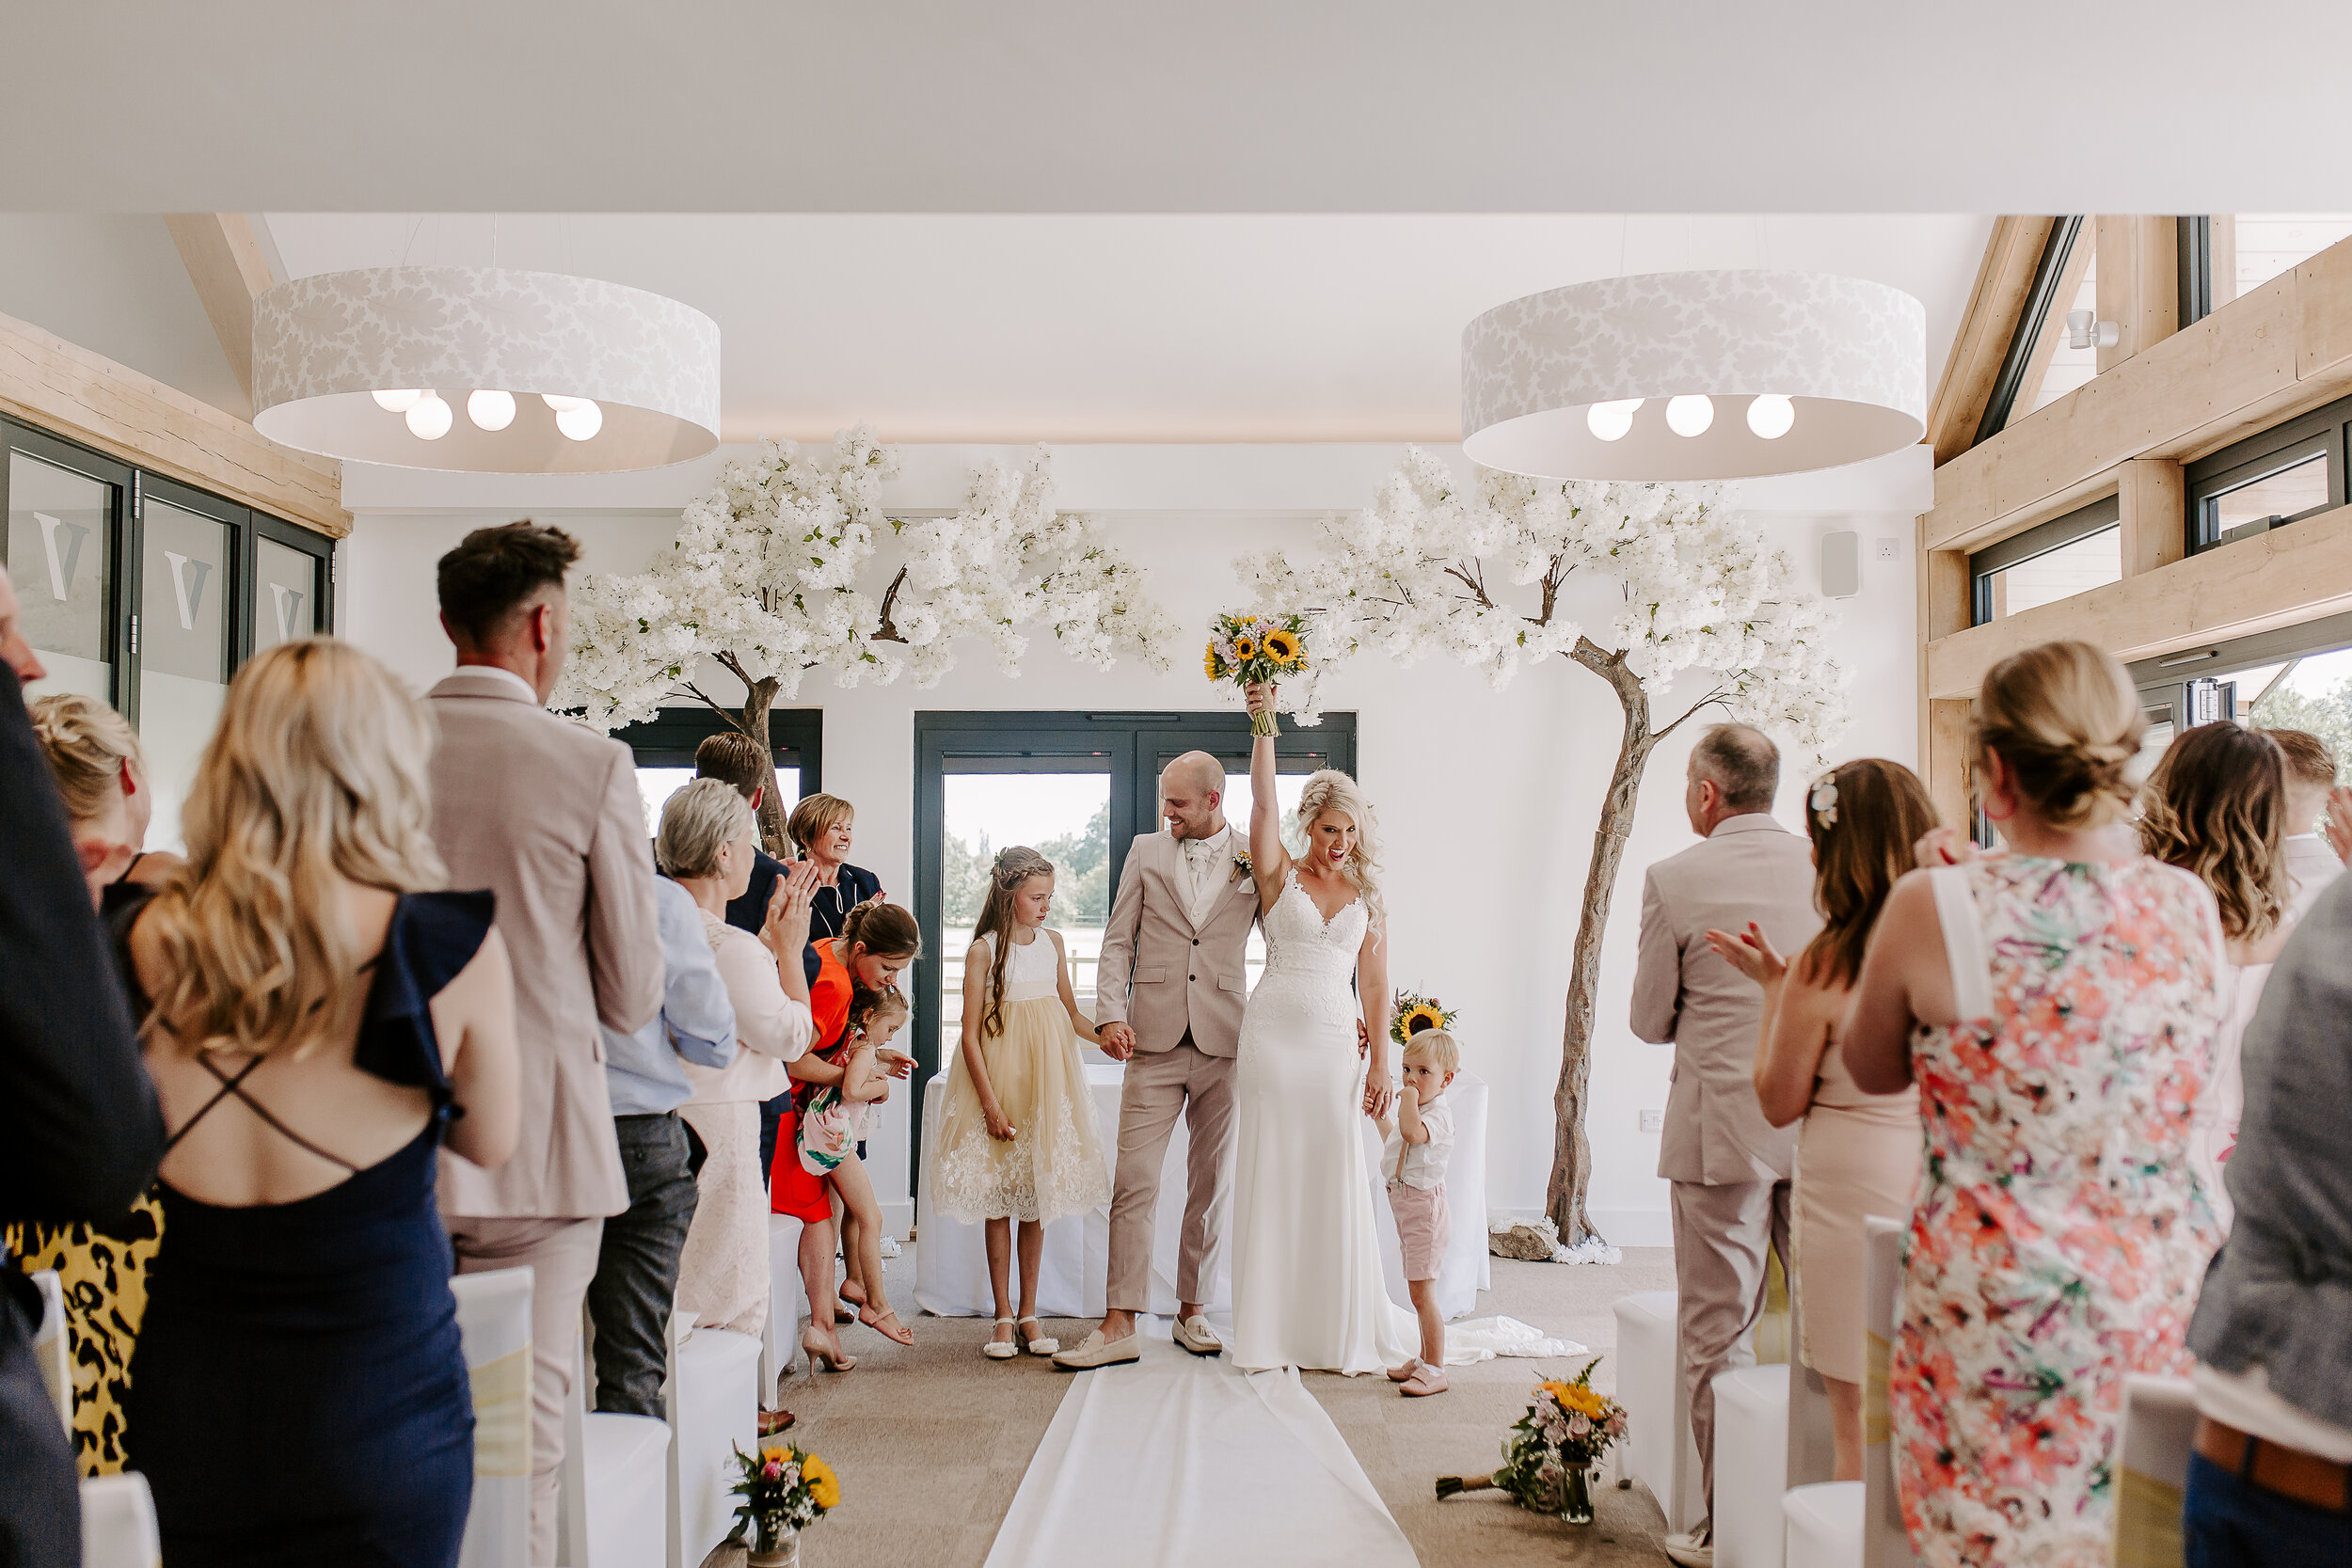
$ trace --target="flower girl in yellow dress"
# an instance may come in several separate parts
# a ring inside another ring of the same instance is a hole
[[[1037,1296],[1045,1225],[1105,1203],[1111,1195],[1108,1168],[1080,1063],[1078,1039],[1097,1042],[1097,1028],[1078,1013],[1061,936],[1046,927],[1055,886],[1055,866],[1033,848],[1012,846],[995,856],[991,884],[965,962],[961,1048],[949,1070],[932,1182],[933,1200],[946,1217],[963,1223],[985,1221],[987,1253],[996,1314],[995,1328],[983,1352],[992,1358],[1054,1354],[1059,1343],[1038,1334]],[[1014,1316],[1009,1280],[1017,1220],[1021,1312]]]

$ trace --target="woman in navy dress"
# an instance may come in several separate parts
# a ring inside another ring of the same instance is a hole
[[[438,1146],[488,1166],[503,1160],[516,1141],[516,1096],[511,973],[486,893],[436,892],[446,877],[428,833],[430,721],[390,672],[349,645],[318,638],[271,648],[236,676],[182,816],[189,863],[124,926],[145,1052],[171,1131],[159,1179],[167,1227],[131,1371],[130,1460],[152,1485],[166,1560],[175,1567],[326,1562],[444,1568],[455,1562],[471,1497],[473,1416],[449,1280],[452,1256],[434,1196]]]

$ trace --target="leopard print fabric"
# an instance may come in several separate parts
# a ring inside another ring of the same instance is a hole
[[[7,1243],[17,1266],[28,1274],[56,1269],[64,1296],[74,1393],[73,1435],[79,1473],[86,1478],[117,1473],[126,1468],[124,1408],[131,1354],[147,1303],[147,1273],[160,1244],[163,1213],[153,1195],[142,1196],[128,1214],[107,1224],[19,1225],[8,1228]]]

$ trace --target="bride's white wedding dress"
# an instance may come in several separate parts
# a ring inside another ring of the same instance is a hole
[[[1293,872],[1262,923],[1269,953],[1263,974],[1248,1002],[1239,1038],[1236,1076],[1238,1113],[1232,1239],[1233,1359],[1246,1370],[1285,1366],[1358,1374],[1401,1365],[1420,1349],[1417,1321],[1385,1292],[1374,1199],[1362,1148],[1364,1062],[1359,1055],[1351,979],[1369,917],[1360,898],[1325,921]]]

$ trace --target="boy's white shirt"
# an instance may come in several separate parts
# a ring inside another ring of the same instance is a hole
[[[1401,1123],[1383,1118],[1380,1123],[1385,1135],[1380,1167],[1385,1179],[1425,1190],[1442,1185],[1454,1134],[1448,1095],[1443,1091],[1420,1109],[1420,1117],[1428,1136],[1425,1142],[1410,1145],[1404,1139]]]

